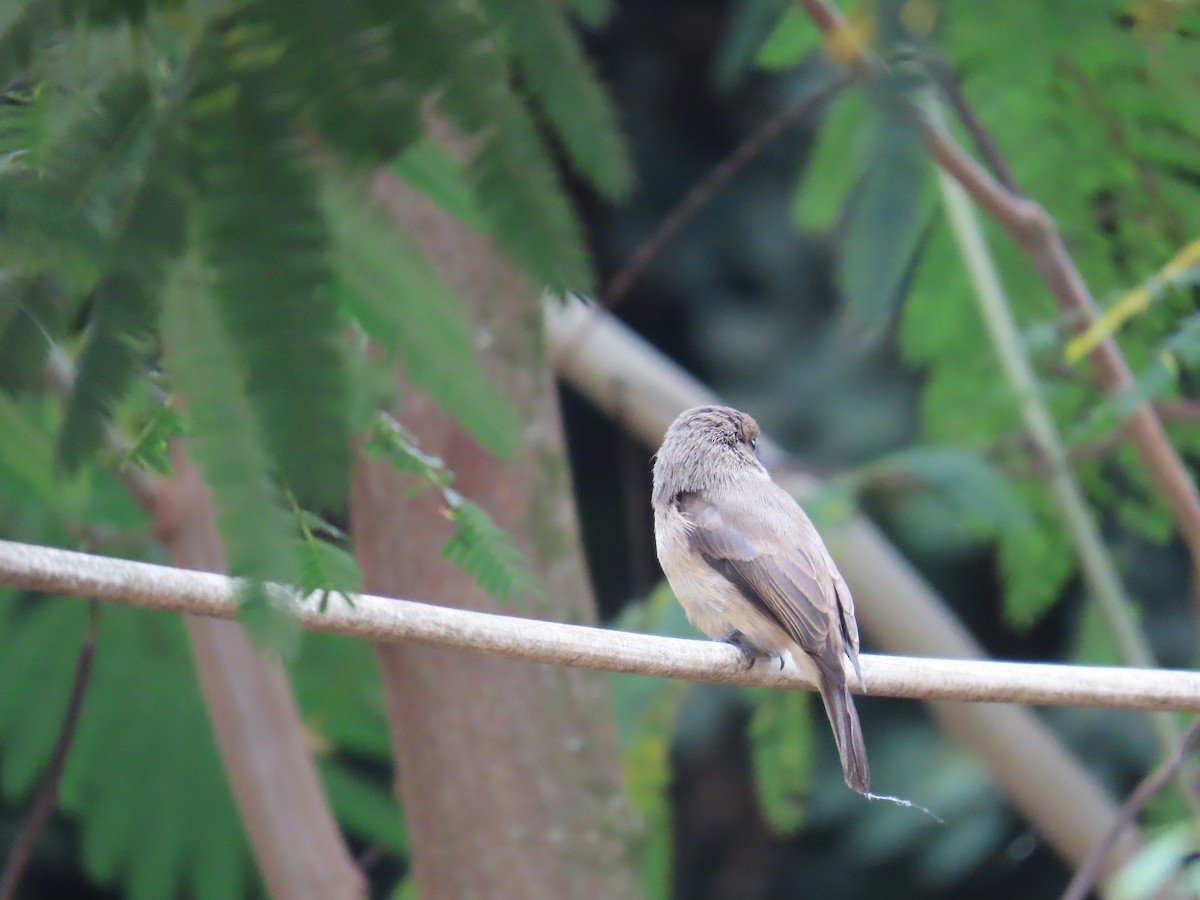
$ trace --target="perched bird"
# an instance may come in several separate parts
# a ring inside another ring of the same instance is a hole
[[[858,793],[868,792],[870,780],[868,762],[859,720],[847,683],[842,659],[848,657],[862,685],[858,659],[859,634],[850,591],[810,519],[788,493],[773,482],[757,455],[758,425],[749,415],[728,407],[705,406],[683,411],[671,425],[655,458],[652,495],[657,555],[670,584],[691,622],[707,635],[738,646],[751,667],[760,654],[781,659],[784,650],[816,680],[833,731],[847,784]]]

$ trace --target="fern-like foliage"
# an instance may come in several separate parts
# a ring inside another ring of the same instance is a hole
[[[499,40],[513,58],[523,79],[562,141],[574,166],[606,196],[619,199],[628,192],[632,176],[625,147],[609,100],[600,87],[570,28],[558,0],[482,0],[488,16],[499,28]]]
[[[562,193],[549,156],[532,117],[522,98],[509,87],[509,71],[481,10],[470,2],[462,4],[416,4],[406,9],[405,24],[395,30],[396,52],[410,64],[410,77],[425,90],[442,90],[442,107],[479,145],[468,167],[469,177],[491,222],[493,235],[520,265],[546,286],[587,292],[592,283],[578,223]],[[441,50],[449,46],[460,49],[450,56]]]
[[[98,446],[105,422],[112,418],[114,405],[141,372],[158,323],[159,298],[168,265],[182,251],[184,243],[184,205],[178,186],[181,158],[173,118],[168,116],[154,132],[155,146],[140,173],[142,180],[119,214],[121,222],[113,232],[106,273],[91,294],[93,323],[87,344],[79,362],[74,389],[60,435],[59,457],[68,470],[75,470]],[[149,112],[149,93],[145,82],[136,78],[123,99],[129,102],[127,117],[106,113],[103,124],[117,136],[114,145],[125,135],[136,133]],[[116,152],[117,147],[88,148],[89,155],[103,156],[95,150]],[[73,165],[62,178],[77,178],[81,167]],[[74,143],[77,150],[86,142]]]
[[[66,327],[67,303],[57,284],[48,276],[18,276],[0,282],[0,389],[15,393],[34,387],[39,383],[41,369],[52,339],[57,338]]]
[[[278,77],[296,97],[294,101],[327,145],[353,161],[371,165],[387,160],[419,136],[418,97],[413,85],[405,80],[404,67],[394,54],[388,35],[404,15],[399,8],[387,13],[388,4],[373,3],[368,0],[349,0],[333,5],[315,0],[259,0],[246,8],[245,20],[261,24],[279,37]]]
[[[1132,7],[1121,0],[1010,5],[993,17],[956,1],[929,5],[930,18],[891,22],[885,4],[865,3],[856,8],[861,33],[883,57],[913,46],[943,48],[976,116],[983,122],[1022,190],[1048,208],[1091,289],[1102,302],[1146,281],[1200,231],[1200,139],[1192,125],[1198,112],[1192,10]],[[797,195],[798,220],[806,227],[833,228],[847,203],[840,281],[849,308],[862,308],[858,298],[885,304],[893,286],[904,293],[898,340],[905,358],[925,373],[921,410],[924,437],[931,445],[967,447],[1012,473],[1030,470],[1018,400],[1000,371],[956,247],[943,216],[927,220],[915,189],[921,178],[887,171],[888,154],[909,154],[910,137],[901,130],[875,145],[889,108],[886,96],[850,93],[838,99],[827,115],[810,166]],[[1082,364],[1063,372],[1064,331],[1053,300],[1019,248],[995,229],[991,243],[1014,314],[1027,331],[1029,350],[1043,371],[1041,388],[1063,433],[1078,443],[1115,429],[1133,399],[1178,391],[1181,383],[1156,361],[1194,301],[1180,291],[1155,303],[1118,334],[1125,358],[1143,375],[1135,392],[1112,403],[1099,396]],[[1027,514],[994,521],[1007,615],[1015,622],[1030,624],[1058,597],[1074,568],[1072,552],[1045,486],[1038,479],[1009,476],[1005,506],[1018,501]],[[1078,467],[1089,499],[1145,536],[1160,539],[1171,532],[1171,521],[1134,455],[1122,452]],[[816,30],[803,14],[785,12],[764,53],[772,69],[794,62],[813,50]],[[857,212],[875,182],[894,196],[871,220],[864,222]],[[1178,368],[1194,372],[1194,365],[1181,353]],[[895,80],[895,89],[910,90],[904,79]]]
[[[333,277],[329,264],[329,236],[318,203],[316,180],[299,138],[289,97],[272,83],[272,66],[281,50],[270,34],[236,20],[210,34],[197,59],[195,83],[189,101],[187,131],[194,208],[203,255],[213,274],[213,292],[227,332],[246,377],[245,388],[263,438],[283,478],[305,503],[340,509],[348,481],[347,377],[338,339],[339,323],[326,287]]]
[[[213,495],[218,527],[226,548],[230,573],[249,578],[251,607],[247,613],[261,630],[258,636],[278,645],[291,637],[285,622],[270,616],[270,603],[258,585],[269,580],[290,584],[299,583],[299,567],[292,521],[286,510],[280,490],[272,479],[273,465],[249,393],[250,372],[236,354],[214,303],[207,273],[198,262],[189,258],[171,274],[164,300],[163,325],[168,365],[186,401],[189,424],[189,445]]]
[[[399,471],[418,479],[418,489],[431,486],[441,492],[445,504],[444,515],[453,523],[454,531],[442,549],[441,555],[459,566],[485,591],[503,602],[519,603],[527,596],[542,597],[540,581],[530,569],[527,560],[506,532],[495,524],[485,510],[465,498],[451,487],[453,475],[439,458],[430,456],[419,449],[413,436],[390,416],[380,413],[364,447],[368,452],[386,459]]]
[[[114,606],[102,612],[93,672],[60,791],[62,809],[78,819],[83,864],[98,885],[123,885],[122,895],[142,900],[186,894],[210,899],[243,896],[252,875],[248,848],[219,761],[191,667],[180,618]],[[55,739],[80,637],[87,617],[86,606],[73,598],[44,598],[23,602],[8,591],[0,597],[0,638],[10,651],[0,655],[0,673],[9,684],[27,684],[36,677],[39,691],[0,691],[0,743],[4,748],[0,772],[7,797],[29,797]]]
[[[806,795],[812,772],[813,721],[809,694],[787,690],[758,690],[750,693],[756,701],[748,732],[755,789],[760,810],[771,827],[781,834],[791,833],[799,827],[804,813]]]
[[[336,296],[376,343],[403,366],[409,382],[426,391],[489,451],[505,457],[514,451],[520,425],[514,409],[480,368],[472,353],[470,325],[459,298],[448,288],[431,265],[383,213],[367,205],[349,186],[332,174],[325,179],[323,193],[324,208],[333,232],[338,276]]]
[[[293,496],[289,497],[301,539],[298,550],[299,562],[299,581],[297,586],[303,596],[316,593],[320,596],[319,609],[324,612],[331,597],[336,595],[354,605],[348,595],[361,592],[362,576],[354,557],[346,548],[350,542],[348,536],[330,523],[300,507]]]

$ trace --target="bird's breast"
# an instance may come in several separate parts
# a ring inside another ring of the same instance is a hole
[[[767,652],[776,652],[789,646],[791,642],[783,632],[754,607],[733,583],[706,562],[702,556],[690,547],[687,537],[687,523],[684,517],[672,511],[664,515],[656,514],[656,545],[659,561],[671,587],[691,623],[708,637],[722,637],[732,630],[738,630],[754,645]]]

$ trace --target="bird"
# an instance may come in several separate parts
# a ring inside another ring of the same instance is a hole
[[[709,637],[732,644],[742,652],[749,668],[761,657],[778,659],[781,669],[785,652],[816,681],[834,736],[847,786],[864,795],[870,788],[869,764],[859,718],[847,681],[843,660],[847,658],[865,692],[859,661],[860,638],[851,592],[811,520],[789,493],[774,483],[758,456],[759,426],[750,415],[726,406],[702,406],[682,411],[670,426],[654,459],[652,500],[657,555],[668,582],[692,624]]]

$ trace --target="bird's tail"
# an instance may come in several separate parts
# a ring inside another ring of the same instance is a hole
[[[870,785],[870,774],[866,750],[858,715],[838,659],[837,669],[821,660],[816,660],[819,674],[819,691],[832,728],[847,785],[857,793],[867,793]]]

